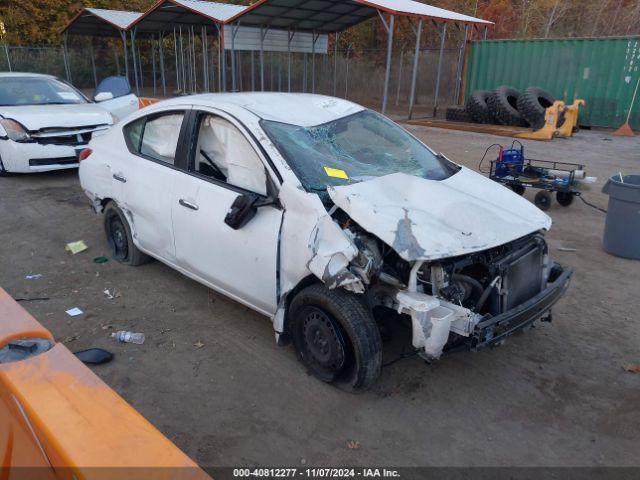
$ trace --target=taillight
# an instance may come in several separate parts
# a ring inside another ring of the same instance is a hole
[[[85,148],[87,149],[83,149],[79,154],[79,161],[82,161],[89,157],[92,153],[92,150],[89,148]]]

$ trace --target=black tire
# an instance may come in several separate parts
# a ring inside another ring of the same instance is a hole
[[[564,207],[568,207],[569,206],[573,203],[574,199],[574,195],[570,192],[567,192],[560,191],[556,192],[556,199],[559,204]]]
[[[452,107],[446,109],[446,117],[445,117],[447,121],[462,122],[473,122],[469,114],[464,107]]]
[[[525,188],[523,185],[515,184],[510,184],[509,187],[517,194],[521,196],[525,193]]]
[[[114,202],[109,202],[104,209],[104,225],[107,238],[111,251],[112,257],[119,262],[126,265],[135,266],[141,265],[149,261],[150,257],[138,249],[133,242],[130,227],[123,212],[118,208]]]
[[[546,109],[552,106],[557,99],[548,92],[538,87],[530,87],[523,92],[518,99],[517,104],[518,110],[522,116],[529,124],[535,130],[541,129],[545,123],[545,119]],[[564,111],[558,115],[557,127],[561,127],[565,120]]]
[[[0,177],[8,176],[9,172],[5,171],[7,170],[5,169],[1,158],[0,159]]]
[[[313,284],[299,292],[292,301],[288,312],[289,330],[300,361],[319,379],[349,391],[363,390],[371,386],[379,378],[382,362],[382,343],[379,330],[371,312],[357,296],[342,289],[329,289],[321,284]]]
[[[544,190],[540,190],[535,196],[534,200],[534,204],[541,210],[546,211],[550,209],[552,201],[552,198],[550,193]]]
[[[492,95],[492,91],[480,90],[472,93],[467,100],[465,108],[473,122],[484,124],[494,124],[494,119],[490,111],[487,101]]]
[[[497,124],[511,126],[527,126],[527,123],[518,110],[517,104],[520,92],[508,86],[501,86],[494,90],[487,101],[489,109]]]

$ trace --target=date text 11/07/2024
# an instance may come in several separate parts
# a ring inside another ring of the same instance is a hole
[[[293,478],[297,477],[310,479],[325,478],[400,478],[400,473],[396,470],[384,468],[307,468],[303,469],[293,468],[257,468],[253,469],[233,469],[233,477],[238,478],[248,478],[252,477],[263,478]]]

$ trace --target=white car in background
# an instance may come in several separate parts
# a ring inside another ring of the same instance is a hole
[[[551,261],[543,234],[551,225],[551,219],[527,200],[500,185],[437,154],[391,120],[355,104],[337,98],[300,94],[257,93],[200,95],[166,100],[129,116],[105,134],[93,139],[81,158],[80,181],[96,212],[102,213],[108,242],[117,261],[137,266],[152,256],[190,277],[270,317],[280,345],[292,340],[302,362],[320,379],[352,389],[366,388],[378,378],[382,363],[382,343],[379,324],[384,320],[404,318],[411,327],[411,346],[426,359],[437,359],[445,350],[476,349],[501,343],[509,335],[551,315],[550,308],[565,293],[572,271]]]
[[[71,85],[53,76],[29,73],[0,73],[0,175],[9,172],[23,173],[46,171],[78,167],[78,153],[85,148],[92,136],[108,129],[118,118],[138,109],[138,98],[131,93],[126,80],[122,77],[110,77],[99,86],[92,102]]]

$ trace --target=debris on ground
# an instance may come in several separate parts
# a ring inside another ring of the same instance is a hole
[[[84,313],[80,308],[76,307],[66,310],[66,312],[68,315],[73,317],[74,316],[82,315]]]
[[[114,288],[111,292],[109,289],[105,289],[103,292],[107,297],[108,299],[112,299],[121,297],[121,294]]]
[[[106,363],[110,362],[114,358],[114,354],[106,350],[99,348],[91,348],[73,353],[75,356],[84,363],[97,365]]]
[[[113,332],[110,336],[120,342],[124,343],[143,344],[145,340],[145,335],[142,333],[138,333],[127,331],[119,331],[117,332]]]
[[[103,256],[98,256],[93,259],[93,262],[97,264],[102,264],[107,263],[109,259],[107,257]]]
[[[359,449],[360,447],[360,442],[352,440],[347,443],[347,445],[348,449],[352,450]]]
[[[41,278],[44,276],[41,274],[33,274],[29,275],[26,275],[25,278],[27,280],[36,280]]]
[[[15,298],[13,299],[17,302],[32,301],[43,301],[50,300],[50,298],[48,297],[33,297],[31,298]]]
[[[623,368],[624,370],[631,373],[640,373],[640,364],[627,364],[623,366]]]
[[[559,251],[566,252],[577,252],[577,248],[571,247],[559,247],[557,248]]]
[[[82,239],[78,241],[72,242],[66,244],[65,246],[65,250],[72,253],[72,254],[76,254],[81,252],[87,250],[87,246]]]
[[[205,344],[199,340],[195,343],[194,342],[194,347],[198,348],[199,349],[203,347],[204,347]]]

